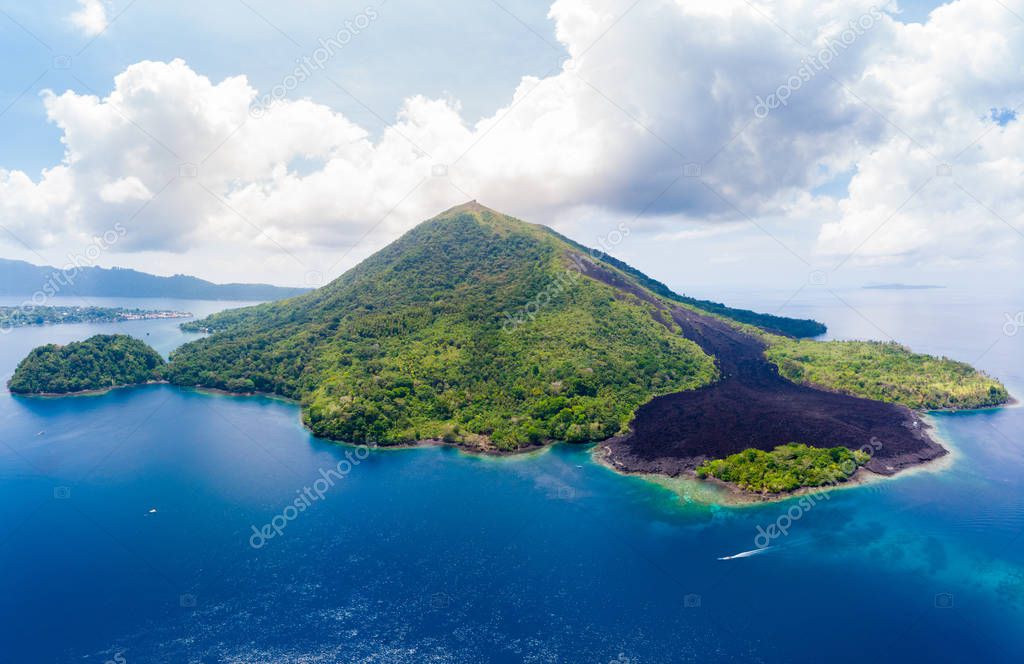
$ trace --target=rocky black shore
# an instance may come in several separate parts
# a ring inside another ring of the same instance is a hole
[[[681,307],[672,311],[673,320],[682,327],[684,335],[717,359],[721,375],[719,382],[703,388],[659,397],[638,409],[629,435],[605,441],[607,463],[624,472],[655,473],[673,476],[692,470],[706,459],[723,457],[751,448],[770,450],[781,444],[795,442],[817,447],[844,447],[869,451],[873,456],[866,469],[886,476],[948,453],[928,436],[928,425],[915,413],[906,407],[821,390],[793,383],[779,375],[777,368],[764,358],[764,342],[717,319]]]

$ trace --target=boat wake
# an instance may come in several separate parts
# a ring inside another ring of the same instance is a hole
[[[771,549],[775,547],[768,547],[745,551],[732,555],[718,558],[720,561],[744,558],[756,555]]]

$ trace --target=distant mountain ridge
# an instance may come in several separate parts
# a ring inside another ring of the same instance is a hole
[[[48,266],[40,266],[17,260],[0,259],[0,295],[12,295],[30,297],[39,291],[51,296],[139,297],[186,299],[225,300],[276,300],[307,293],[309,289],[245,283],[216,284],[196,277],[178,274],[170,277],[163,277],[125,268],[80,267],[67,270]]]

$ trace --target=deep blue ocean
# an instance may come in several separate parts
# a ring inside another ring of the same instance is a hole
[[[267,398],[223,396],[156,386],[65,399],[0,398],[0,662],[453,662],[608,663],[719,662],[1017,662],[1024,660],[1024,408],[934,415],[938,435],[955,448],[951,462],[881,483],[834,492],[790,520],[787,534],[759,553],[729,560],[718,559],[757,549],[758,528],[780,522],[793,502],[737,508],[696,503],[692,484],[670,488],[613,473],[592,461],[589,448],[563,445],[528,456],[492,460],[438,448],[371,452],[315,439],[302,428],[295,405]],[[971,362],[1003,380],[1017,398],[1024,396],[1024,328],[1009,324],[1024,306],[1024,293],[974,295],[955,291],[807,290],[787,303],[792,293],[715,294],[731,304],[820,319],[834,338],[895,338],[919,350]],[[20,329],[0,337],[0,375],[9,376],[18,360],[36,345],[121,331],[144,339],[165,354],[188,339],[173,320]],[[181,309],[203,315],[238,303],[90,299],[91,303]],[[327,475],[333,483],[312,499],[300,493]]]

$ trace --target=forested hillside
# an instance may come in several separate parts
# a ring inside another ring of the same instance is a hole
[[[20,394],[41,393],[61,394],[144,383],[161,378],[165,363],[162,357],[145,343],[126,335],[97,335],[81,342],[75,342],[62,346],[51,344],[36,348],[20,362],[8,386],[11,392]]]
[[[551,439],[576,441],[601,440],[624,429],[636,408],[654,395],[698,387],[716,379],[714,361],[655,314],[655,306],[582,275],[573,262],[574,248],[546,230],[472,205],[458,208],[419,227],[324,288],[301,298],[218,314],[195,325],[215,332],[211,337],[188,344],[173,355],[169,378],[178,384],[271,392],[302,400],[306,423],[319,435],[351,441],[404,442],[433,437],[512,448]]]

